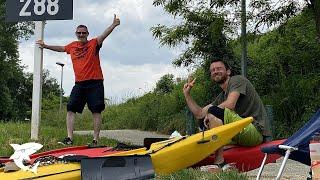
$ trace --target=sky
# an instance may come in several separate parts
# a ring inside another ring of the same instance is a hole
[[[189,71],[185,68],[176,68],[171,63],[182,51],[178,49],[170,49],[164,46],[160,46],[159,41],[153,38],[150,28],[158,24],[167,25],[174,24],[179,22],[163,11],[161,7],[153,7],[152,1],[142,0],[73,0],[73,20],[51,20],[46,22],[44,33],[44,43],[51,45],[66,45],[76,39],[74,32],[77,25],[84,24],[88,27],[90,34],[88,38],[91,39],[101,34],[112,22],[115,13],[120,19],[121,25],[115,28],[113,32],[106,38],[100,51],[100,57],[102,70],[104,75],[105,97],[114,102],[122,102],[128,98],[140,96],[146,92],[153,90],[157,81],[164,75],[170,73],[177,77],[187,78]],[[63,71],[63,82],[64,96],[69,96],[74,83],[74,75],[70,57],[65,53],[56,52],[45,49],[43,55],[43,68],[50,70],[50,76],[56,78],[59,84],[61,76],[61,66],[56,65],[57,61],[65,64]],[[22,64],[27,67],[25,71],[29,72],[33,72],[34,60],[34,51],[35,39],[33,35],[28,41],[21,40],[19,47],[19,53]]]

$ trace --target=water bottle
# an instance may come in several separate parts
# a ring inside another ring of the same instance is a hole
[[[312,178],[314,180],[320,180],[320,133],[318,132],[316,133],[315,133],[311,140],[309,145],[310,153],[311,164]]]

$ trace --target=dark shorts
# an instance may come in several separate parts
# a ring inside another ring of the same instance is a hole
[[[82,113],[83,110],[86,103],[87,103],[89,110],[93,113],[100,113],[105,109],[104,98],[104,89],[103,80],[87,80],[89,81],[76,82],[71,92],[68,104],[67,105],[67,111],[71,111],[75,113]]]

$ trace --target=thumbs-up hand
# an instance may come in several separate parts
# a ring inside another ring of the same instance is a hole
[[[115,15],[117,14],[114,14],[113,25],[116,26],[120,25],[120,19]]]

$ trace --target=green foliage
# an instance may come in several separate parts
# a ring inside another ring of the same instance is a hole
[[[16,113],[14,117],[7,115],[6,118],[9,119],[13,119],[22,120],[26,118],[30,119],[31,117],[32,98],[33,80],[33,75],[30,73],[25,73],[22,78],[21,76],[22,82],[15,87],[10,89],[11,92],[16,94],[10,97],[17,106],[11,106],[8,111]],[[56,79],[52,78],[48,70],[44,70],[42,77],[43,78],[42,91],[42,109],[47,110],[59,108],[60,101],[59,96],[60,98],[60,88],[58,83]],[[66,98],[62,98],[64,102],[67,101]]]
[[[319,95],[320,91],[320,60],[320,47],[316,39],[316,31],[312,13],[307,10],[300,15],[287,22],[286,25],[263,36],[259,36],[250,43],[248,47],[248,54],[250,58],[249,71],[249,78],[254,84],[257,90],[264,100],[265,104],[273,105],[275,116],[276,137],[288,137],[305,123],[319,107],[320,101]],[[239,48],[235,48],[237,56],[239,56]]]
[[[320,42],[320,4],[318,0],[303,1],[297,0],[282,0],[281,3],[277,1],[254,0],[250,2],[249,6],[253,10],[249,14],[248,18],[254,22],[256,32],[260,28],[264,29],[265,26],[269,27],[273,27],[277,25],[281,26],[286,24],[289,19],[298,15],[304,10],[307,10],[311,12],[314,21],[316,26],[316,35],[318,39],[318,42]]]
[[[117,129],[121,128],[146,130],[163,132],[168,133],[172,132],[175,130],[179,130],[184,132],[184,112],[181,110],[185,107],[184,100],[181,93],[177,93],[177,89],[175,89],[170,93],[162,95],[157,93],[153,93],[149,92],[140,98],[133,98],[129,100],[125,103],[115,106],[107,107],[103,114],[104,124],[104,128],[109,129]],[[181,91],[182,87],[178,85],[181,89],[178,90]]]
[[[42,112],[42,116],[40,129],[39,134],[39,138],[38,142],[45,146],[38,151],[41,152],[59,148],[66,147],[57,143],[62,140],[66,135],[65,110],[62,115],[56,110],[52,110],[49,112]],[[21,144],[25,143],[30,142],[30,130],[31,128],[30,121],[26,121],[6,122],[0,121],[0,142],[2,146],[0,148],[0,152],[1,156],[9,156],[13,154],[13,149],[9,144]],[[86,145],[92,141],[92,135],[85,135],[87,136],[79,135],[74,135],[74,145]],[[99,143],[108,146],[116,146],[116,140],[111,140],[104,138],[100,138]],[[78,123],[82,123],[80,120],[77,124]]]
[[[201,106],[205,106],[210,103],[212,103],[214,99],[218,94],[221,90],[217,85],[212,82],[209,74],[209,67],[208,69],[202,68],[198,68],[192,76],[194,77],[192,78],[196,78],[195,84],[191,91],[191,94],[194,100]]]
[[[103,114],[104,124],[104,129],[120,129],[124,128],[157,131],[169,134],[176,130],[183,134],[186,132],[186,106],[185,99],[182,92],[183,86],[186,80],[174,85],[172,91],[166,93],[150,92],[139,98],[133,98],[120,105],[107,107]],[[197,78],[195,85],[192,90],[191,93],[196,102],[201,106],[207,105],[213,101],[213,97],[215,97],[220,90],[218,87],[213,85],[211,81],[207,77],[206,72],[203,68],[199,68],[192,77]]]
[[[218,173],[202,172],[198,170],[190,168],[188,169],[186,169],[175,172],[168,175],[159,176],[155,177],[160,180],[177,180],[194,179],[213,180],[222,180],[220,179],[227,180],[246,180],[249,178],[244,174],[240,174],[239,172],[233,171],[222,172]]]
[[[174,75],[170,74],[165,74],[167,75],[162,76],[158,82],[156,83],[156,87],[154,91],[157,93],[165,94],[171,92],[172,92],[172,91],[174,87]]]
[[[18,40],[21,38],[28,38],[33,32],[33,24],[29,22],[27,23],[5,23],[5,0],[0,0],[0,119],[4,120],[13,119],[24,119],[28,105],[25,100],[26,100],[26,93],[25,88],[26,80],[24,76],[23,69],[24,67],[21,66],[18,54]]]
[[[45,99],[48,96],[54,95],[55,96],[60,96],[60,86],[56,79],[51,77],[50,76],[50,72],[47,70],[45,70],[44,69],[42,79],[43,77],[43,83],[42,88],[43,88],[42,92]]]
[[[226,25],[224,17],[222,13],[212,12],[209,7],[205,7],[203,3],[194,3],[190,5],[191,2],[186,0],[154,0],[153,4],[156,6],[162,6],[164,10],[171,14],[175,17],[180,16],[182,20],[181,24],[170,27],[158,24],[156,27],[151,28],[154,37],[160,40],[160,45],[166,45],[170,47],[175,47],[185,45],[186,49],[177,59],[173,60],[173,64],[177,66],[188,66],[194,64],[199,65],[206,61],[210,61],[214,58],[219,58],[232,61],[232,55],[226,43],[227,39],[224,33],[228,28]]]
[[[5,0],[0,0],[0,120],[22,120],[30,117],[32,94],[32,74],[23,72],[24,67],[20,65],[18,50],[18,41],[22,38],[28,39],[33,32],[34,26],[32,22],[10,23],[5,22]],[[56,80],[49,76],[49,71],[44,71],[43,76],[43,93],[44,103],[46,103],[46,98],[53,98],[53,96],[60,96],[60,90]]]
[[[22,120],[30,117],[32,94],[32,74],[23,72],[24,67],[20,63],[18,51],[18,43],[21,38],[28,39],[33,33],[34,26],[33,22],[29,22],[9,23],[5,22],[5,0],[0,0],[0,120]],[[49,71],[44,71],[43,76],[43,91],[42,96],[44,99],[45,106],[49,106],[46,103],[46,98],[52,99],[55,96],[60,96],[60,90],[56,80],[50,77]]]
[[[172,132],[175,130],[185,131],[185,121],[184,123],[185,109],[184,111],[185,105],[184,98],[182,94],[182,82],[175,84],[174,81],[174,76],[171,74],[167,74],[162,77],[156,84],[155,92],[150,92],[139,98],[132,98],[128,100],[124,103],[119,105],[113,106],[108,106],[103,114],[104,127],[107,129],[117,129],[121,128],[136,129],[146,130],[157,131],[168,133]]]
[[[302,8],[299,4],[299,0],[296,1],[292,0],[288,1],[286,0],[282,1],[281,5],[277,5],[277,2],[260,0],[254,0],[250,2],[250,7],[254,8],[255,10],[256,11],[252,11],[249,17],[255,19],[256,23],[256,27],[260,26],[261,25],[265,25],[265,24],[269,26],[274,25],[272,24],[284,23],[290,18],[295,16],[299,11],[300,13]]]

